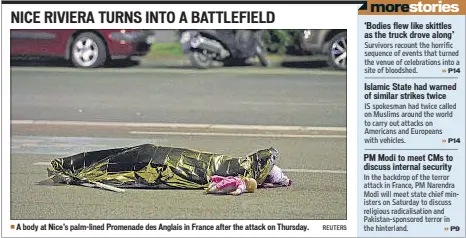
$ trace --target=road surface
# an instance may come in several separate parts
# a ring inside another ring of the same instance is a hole
[[[340,73],[283,69],[233,68],[199,71],[183,69],[140,69],[136,68],[87,70],[46,67],[14,67],[11,72],[11,208],[11,219],[273,219],[346,219],[346,75]],[[280,151],[279,164],[295,182],[292,187],[258,191],[254,194],[245,194],[240,197],[208,196],[197,190],[129,190],[122,194],[82,187],[66,186],[37,185],[36,182],[46,177],[46,168],[52,158],[91,150],[134,145],[142,143],[153,143],[169,146],[177,146],[241,156],[262,148],[274,147]],[[237,208],[233,213],[231,207]]]
[[[11,93],[11,106],[12,120],[69,120],[185,123],[283,125],[318,126],[346,126],[346,75],[313,75],[300,70],[271,69],[267,70],[252,67],[210,71],[188,70],[179,69],[157,70],[132,68],[125,69],[82,70],[63,68],[47,68],[39,71],[35,68],[16,68],[12,70]]]

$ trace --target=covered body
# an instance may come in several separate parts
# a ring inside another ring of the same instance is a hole
[[[48,169],[49,177],[56,182],[75,184],[90,182],[98,182],[118,187],[187,188],[204,188],[208,186],[210,176],[216,175],[223,176],[236,176],[240,175],[256,179],[258,184],[264,183],[272,168],[278,155],[277,151],[272,148],[260,150],[244,157],[232,157],[226,155],[181,148],[166,147],[149,144],[144,144],[136,146],[97,151],[86,152],[62,158],[52,160],[51,165]]]

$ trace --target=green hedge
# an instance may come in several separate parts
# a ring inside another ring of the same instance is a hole
[[[268,52],[272,53],[281,54],[285,54],[291,48],[293,48],[299,44],[300,39],[302,30],[268,30],[264,35],[263,41],[267,47]]]

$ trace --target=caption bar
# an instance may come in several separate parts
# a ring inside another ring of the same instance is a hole
[[[213,231],[224,230],[228,231],[232,230],[239,231],[267,231],[271,230],[290,231],[308,231],[309,229],[307,225],[301,224],[292,225],[280,223],[277,223],[273,225],[267,224],[250,224],[246,225],[238,224],[225,224],[221,223],[217,225],[209,225],[193,223],[189,224],[180,224],[176,223],[166,224],[161,223],[157,224],[148,223],[146,224],[124,225],[108,223],[102,223],[96,224],[92,223],[84,224],[71,224],[67,223],[59,224],[54,223],[44,224],[34,224],[19,223],[16,225],[11,225],[10,229],[21,231],[35,231],[35,232],[48,230],[49,231],[112,231],[166,231],[166,232],[187,230],[196,231]]]

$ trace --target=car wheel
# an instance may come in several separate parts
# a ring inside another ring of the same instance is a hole
[[[194,67],[201,69],[205,69],[210,67],[212,62],[211,58],[207,55],[202,53],[203,52],[195,51],[191,51],[188,56],[191,63]]]
[[[74,40],[71,47],[71,56],[72,62],[76,67],[87,68],[95,68],[103,66],[106,62],[107,56],[106,46],[103,40],[97,35],[91,32],[86,32],[78,35]]]
[[[328,59],[328,63],[332,68],[340,70],[346,70],[347,66],[347,32],[343,32],[338,34],[332,38],[329,45],[330,49],[327,51],[329,52]]]

